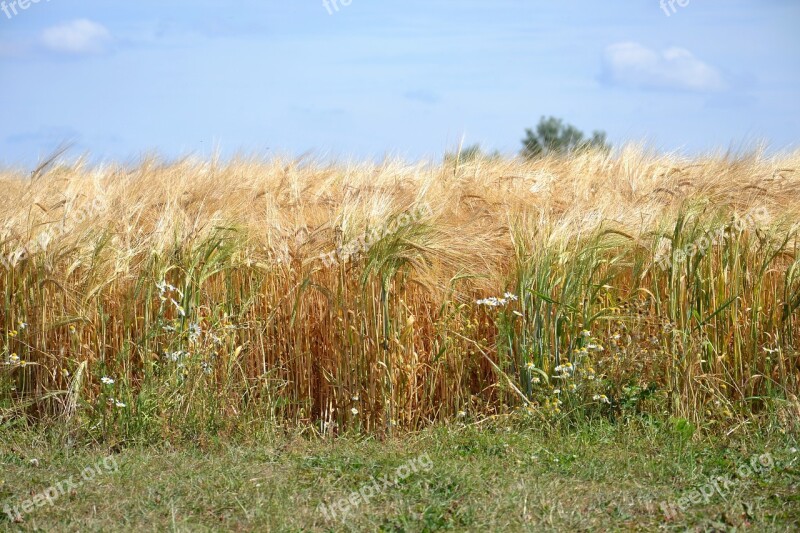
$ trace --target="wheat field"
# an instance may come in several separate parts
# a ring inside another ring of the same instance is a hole
[[[800,152],[770,155],[760,151],[689,158],[629,146],[614,154],[591,152],[529,161],[499,157],[451,158],[442,162],[337,162],[283,158],[186,159],[168,162],[153,158],[129,165],[52,162],[32,174],[1,170],[3,349],[0,371],[0,418],[6,423],[29,425],[55,421],[96,435],[193,435],[265,422],[299,424],[330,435],[349,430],[381,433],[420,428],[440,420],[472,419],[515,412],[538,421],[623,417],[633,413],[667,414],[713,428],[770,411],[792,417],[800,378]]]

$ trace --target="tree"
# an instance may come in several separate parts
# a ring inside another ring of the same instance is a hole
[[[460,146],[456,151],[446,152],[444,158],[446,162],[456,162],[459,164],[463,164],[483,159],[499,159],[501,156],[500,152],[496,151],[489,153],[484,151],[480,144],[473,144],[468,146]]]
[[[542,117],[535,131],[531,129],[526,129],[526,137],[522,140],[523,146],[522,155],[527,158],[535,158],[552,153],[561,154],[567,154],[589,148],[597,149],[608,152],[612,147],[607,142],[606,132],[600,131],[594,131],[589,139],[582,132],[572,125],[566,124],[560,119],[553,117],[546,118]]]

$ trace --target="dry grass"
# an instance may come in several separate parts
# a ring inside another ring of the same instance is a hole
[[[758,154],[688,160],[627,148],[617,155],[589,154],[531,161],[480,159],[442,164],[332,164],[287,160],[143,162],[137,166],[54,165],[33,177],[1,171],[2,251],[9,265],[0,275],[5,366],[0,371],[0,415],[9,422],[57,417],[91,431],[165,434],[179,427],[198,433],[253,419],[314,423],[320,430],[418,428],[440,418],[492,414],[523,406],[534,417],[616,417],[631,411],[664,412],[714,425],[776,405],[793,410],[798,392],[800,152],[771,158]],[[656,262],[668,248],[682,249],[721,229],[728,237],[663,270]],[[366,235],[370,244],[330,265],[330,253]],[[477,299],[509,291],[519,299],[497,308],[475,305]],[[734,219],[764,208],[757,220],[738,225]],[[555,371],[569,362],[577,364],[575,373]],[[102,375],[115,378],[114,385],[101,384]]]

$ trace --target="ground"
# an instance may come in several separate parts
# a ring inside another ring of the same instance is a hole
[[[792,531],[800,527],[800,446],[797,433],[745,424],[722,436],[704,436],[679,425],[640,420],[619,423],[597,422],[578,428],[538,426],[509,418],[431,428],[423,432],[384,439],[354,435],[325,440],[299,432],[274,433],[234,444],[228,439],[204,444],[85,446],[38,432],[5,432],[0,447],[0,504],[14,516],[14,507],[22,516],[12,522],[6,513],[0,519],[0,529],[14,531],[482,531],[613,530]],[[47,492],[53,505],[39,495]]]

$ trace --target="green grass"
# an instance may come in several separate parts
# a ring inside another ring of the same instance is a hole
[[[477,424],[442,426],[386,440],[353,436],[322,440],[297,434],[252,435],[246,442],[228,439],[207,445],[90,447],[34,432],[6,433],[0,446],[0,504],[17,504],[112,454],[119,469],[101,474],[70,493],[25,515],[19,524],[0,517],[0,529],[14,531],[342,531],[405,531],[644,530],[667,529],[790,531],[800,527],[800,456],[797,432],[743,425],[728,436],[707,437],[680,423],[661,424],[637,418],[616,426],[602,421],[575,429],[538,427],[513,416]],[[344,521],[325,518],[318,505],[344,499],[383,476],[396,477],[398,467],[418,459],[418,470],[355,507]],[[729,476],[734,483],[723,491],[667,519],[660,503],[678,501],[718,476]],[[775,465],[743,480],[735,477],[738,467],[767,452]]]

